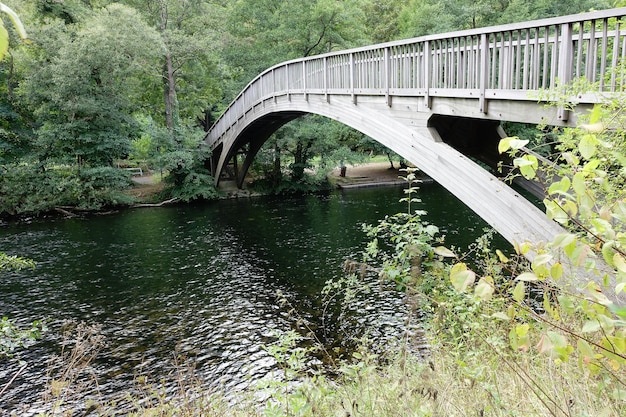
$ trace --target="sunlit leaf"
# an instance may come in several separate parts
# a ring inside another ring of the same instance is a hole
[[[519,281],[516,285],[513,291],[513,299],[518,302],[522,302],[524,300],[525,294],[525,285],[523,281]]]
[[[466,264],[462,263],[456,263],[452,268],[450,272],[450,279],[453,286],[458,292],[464,292],[467,288],[469,286],[473,284],[475,279],[475,273],[467,268]]]
[[[557,247],[564,247],[570,244],[576,240],[576,235],[569,233],[563,233],[556,236],[553,241],[552,244]]]
[[[535,273],[531,272],[524,272],[516,277],[515,280],[516,281],[532,282],[539,281],[539,279]]]
[[[594,134],[588,134],[583,136],[578,145],[578,149],[582,157],[586,159],[592,158],[595,154],[598,141]]]
[[[590,133],[601,133],[605,128],[603,124],[601,123],[593,123],[591,124],[580,124],[579,128],[586,131]]]
[[[600,323],[596,320],[590,320],[585,322],[581,331],[584,333],[594,332],[599,330],[601,326],[600,327]]]
[[[570,189],[571,183],[571,182],[568,177],[564,177],[559,181],[554,182],[549,186],[548,191],[548,193],[552,195],[552,194],[565,193]]]
[[[505,256],[501,250],[497,249],[496,248],[496,253],[500,261],[500,262],[505,263],[509,262],[509,259]]]
[[[498,146],[498,150],[500,154],[504,153],[510,149],[519,150],[525,146],[530,142],[527,140],[522,140],[517,137],[508,137],[500,140]]]
[[[560,262],[556,262],[551,266],[550,271],[550,276],[556,281],[560,279],[563,275],[563,267],[561,263]]]
[[[494,292],[494,282],[492,276],[487,276],[481,278],[478,282],[475,288],[475,293],[474,291],[475,296],[485,301],[489,300],[492,296]]]
[[[618,271],[622,273],[626,273],[626,261],[622,255],[617,252],[612,256],[613,264]]]
[[[19,35],[23,39],[27,39],[27,34],[23,25],[17,14],[10,8],[2,3],[0,3],[0,11],[7,14],[11,20],[15,29]]]
[[[513,162],[514,166],[519,168],[522,175],[527,179],[531,179],[535,178],[536,174],[536,170],[538,169],[538,162],[537,158],[533,155],[525,155],[519,158],[515,158]]]
[[[546,213],[549,218],[558,222],[562,224],[567,224],[569,221],[569,217],[565,211],[561,207],[561,206],[554,201],[547,198],[543,201],[546,208]]]
[[[542,254],[538,255],[533,259],[532,264],[535,265],[541,265],[545,264],[549,262],[553,259],[553,255],[545,253],[547,254]]]
[[[436,254],[443,257],[456,257],[455,253],[453,252],[449,249],[443,246],[439,246],[434,249],[435,254]]]
[[[614,248],[613,250],[615,243],[614,241],[606,241],[602,246],[602,254],[605,261],[609,266],[614,267],[615,267],[613,256],[615,253]]]
[[[602,106],[597,104],[596,103],[590,113],[589,120],[590,124],[594,124],[599,122],[601,120],[602,116]]]
[[[496,318],[502,320],[509,321],[510,319],[510,317],[506,314],[502,312],[496,312],[491,315],[491,317]]]

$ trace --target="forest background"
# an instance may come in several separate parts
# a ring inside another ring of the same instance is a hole
[[[0,64],[0,215],[46,212],[60,207],[93,210],[108,206],[131,204],[134,198],[124,192],[131,184],[128,167],[166,173],[167,190],[159,197],[184,200],[209,199],[217,195],[209,172],[203,167],[208,154],[198,145],[211,124],[250,80],[263,70],[285,60],[359,46],[441,32],[569,14],[614,6],[610,0],[409,0],[221,0],[12,0],[5,2],[22,19],[29,39],[22,41],[5,15],[11,48]],[[306,116],[280,129],[265,145],[252,168],[272,191],[319,189],[327,171],[342,161],[356,160],[364,152],[386,153],[377,143],[340,124],[314,116]],[[318,178],[303,175],[314,157],[318,157]]]

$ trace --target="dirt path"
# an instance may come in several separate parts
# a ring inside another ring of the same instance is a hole
[[[346,171],[345,177],[340,177],[340,168],[335,168],[329,176],[338,186],[344,188],[383,185],[402,184],[406,182],[399,176],[406,176],[405,172],[399,171],[397,164],[393,170],[388,162],[375,162],[356,165],[348,165]]]

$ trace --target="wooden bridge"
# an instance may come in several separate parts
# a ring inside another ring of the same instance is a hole
[[[499,125],[502,120],[563,126],[575,125],[578,113],[585,111],[611,93],[622,92],[625,86],[626,30],[620,19],[626,15],[626,7],[577,15],[416,38],[289,61],[270,68],[251,81],[216,122],[205,138],[205,143],[212,149],[211,168],[217,183],[224,166],[239,155],[237,179],[239,187],[253,159],[264,142],[282,125],[307,113],[319,114],[341,122],[373,138],[414,164],[459,198],[511,242],[546,242],[563,230],[507,185],[475,163],[475,158],[493,164],[498,159],[497,142],[506,134]],[[582,77],[593,83],[593,91],[570,94],[569,101],[578,104],[574,113],[565,107],[545,107],[548,92],[562,92],[571,81]]]

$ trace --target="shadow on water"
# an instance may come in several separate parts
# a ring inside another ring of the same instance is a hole
[[[0,250],[13,255],[28,256],[37,262],[36,270],[0,274],[0,313],[24,323],[44,317],[52,319],[46,338],[24,353],[29,366],[0,399],[0,411],[21,410],[25,416],[41,411],[40,394],[46,382],[47,359],[59,351],[61,342],[60,327],[64,321],[77,321],[99,326],[105,343],[93,369],[99,380],[92,394],[108,399],[117,398],[141,374],[155,380],[166,379],[175,372],[181,356],[193,364],[197,374],[211,387],[229,392],[244,388],[268,374],[276,364],[261,346],[274,341],[276,333],[296,327],[296,319],[277,303],[276,294],[280,290],[312,327],[328,337],[326,342],[335,344],[336,330],[322,332],[322,304],[320,292],[327,280],[339,277],[344,259],[358,258],[366,239],[360,224],[375,223],[383,217],[406,209],[399,201],[404,195],[399,187],[341,191],[327,195],[222,201],[212,204],[130,210],[109,215],[9,225],[0,229]],[[450,194],[435,184],[420,189],[421,209],[428,210],[427,221],[439,226],[449,245],[466,248],[487,225]],[[372,316],[359,319],[380,324],[381,333],[392,333],[402,321],[402,299],[395,293],[365,309]],[[16,368],[12,365],[0,368],[0,385],[8,381]],[[174,390],[174,380],[167,385]]]

